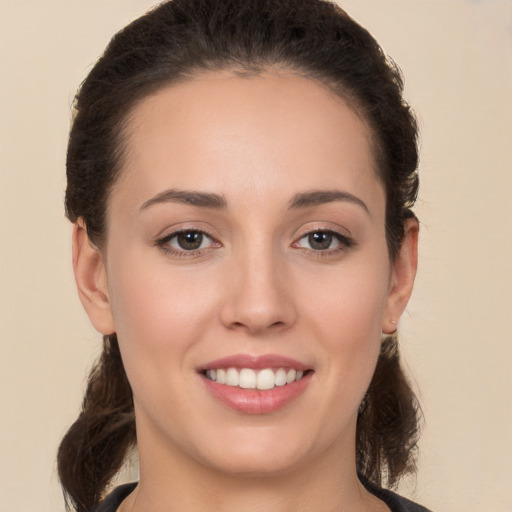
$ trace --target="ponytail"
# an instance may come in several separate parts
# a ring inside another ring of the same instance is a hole
[[[103,351],[99,359],[91,370],[81,412],[78,418],[67,432],[60,445],[57,458],[58,472],[64,491],[68,510],[73,509],[79,512],[89,512],[99,503],[108,484],[120,469],[130,448],[134,446],[136,441],[132,392],[125,373],[118,345],[117,336],[104,336]]]
[[[419,421],[421,417],[421,410],[416,397],[401,366],[397,336],[387,336],[383,339],[375,372],[359,411],[356,434],[357,466],[358,472],[365,479],[381,487],[383,474],[389,487],[393,487],[404,474],[416,472],[415,456],[419,434]]]

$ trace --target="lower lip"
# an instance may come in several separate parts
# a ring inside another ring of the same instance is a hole
[[[309,372],[299,380],[283,386],[277,386],[269,390],[246,389],[220,384],[203,376],[206,387],[213,396],[228,406],[236,411],[248,414],[267,414],[281,409],[297,398],[303,393],[310,382],[312,372]]]

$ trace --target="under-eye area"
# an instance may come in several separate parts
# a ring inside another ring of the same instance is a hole
[[[297,370],[293,368],[267,368],[259,369],[230,367],[228,368],[223,368],[202,370],[201,372],[204,377],[219,384],[246,389],[271,390],[275,387],[279,387],[291,384],[302,379],[314,371],[310,369],[304,370]]]

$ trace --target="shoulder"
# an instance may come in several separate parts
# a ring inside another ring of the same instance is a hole
[[[121,503],[136,487],[137,483],[128,483],[115,488],[92,512],[116,512]]]
[[[370,492],[380,499],[390,508],[391,512],[432,512],[420,505],[400,496],[392,491],[375,486],[365,481],[364,485]]]

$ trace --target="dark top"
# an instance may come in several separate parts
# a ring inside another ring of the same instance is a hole
[[[430,512],[426,508],[402,497],[388,490],[375,487],[370,484],[365,484],[368,490],[377,497],[386,503],[392,512]],[[115,488],[95,510],[94,512],[115,512],[121,503],[135,488],[138,483],[130,483]]]

